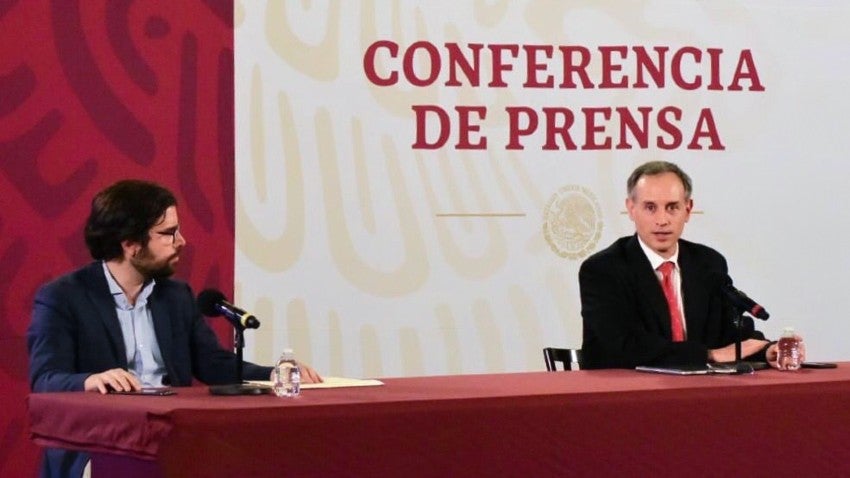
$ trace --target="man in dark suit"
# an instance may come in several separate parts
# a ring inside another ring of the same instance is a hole
[[[138,390],[143,387],[191,385],[193,377],[207,384],[231,384],[237,375],[235,354],[221,347],[217,338],[199,312],[189,285],[170,279],[186,241],[180,232],[175,197],[165,188],[150,182],[125,180],[106,188],[94,198],[85,230],[86,243],[95,262],[44,285],[36,294],[32,318],[27,334],[30,362],[30,385],[34,392],[71,391],[101,392]],[[80,476],[88,459],[87,454],[48,448],[42,467],[42,476]],[[247,379],[269,380],[272,368],[245,362],[242,376]],[[313,369],[302,364],[304,382],[322,381]]]
[[[727,265],[723,256],[712,248],[680,239],[693,207],[691,179],[673,163],[657,161],[639,166],[628,179],[626,205],[629,216],[635,224],[636,234],[618,239],[612,245],[588,258],[581,266],[579,276],[583,323],[583,368],[633,368],[640,365],[657,366],[677,366],[704,365],[709,362],[730,362],[734,360],[737,331],[733,323],[737,313],[720,289],[720,281],[727,276]],[[743,317],[742,357],[755,361],[767,361],[776,367],[776,346],[755,329],[751,318]]]

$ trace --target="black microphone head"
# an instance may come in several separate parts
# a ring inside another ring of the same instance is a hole
[[[733,284],[731,277],[727,274],[718,274],[720,283],[720,287],[727,297],[738,310],[741,313],[746,312],[753,316],[762,320],[766,320],[770,317],[766,310],[743,292],[737,289]]]
[[[196,302],[202,314],[209,317],[213,317],[221,315],[221,310],[215,306],[226,299],[225,295],[220,291],[213,289],[206,289],[199,294]]]
[[[248,315],[248,316],[244,318],[243,324],[245,328],[250,329],[256,329],[260,327],[260,323],[258,319],[254,316],[252,315]]]
[[[762,320],[769,320],[770,315],[760,304],[756,304],[749,312],[755,317]]]

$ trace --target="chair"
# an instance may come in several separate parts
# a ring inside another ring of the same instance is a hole
[[[568,371],[581,369],[582,357],[581,349],[572,349],[547,347],[543,349],[544,358],[546,365],[547,371],[558,371],[557,363],[559,362],[563,364],[562,370]]]

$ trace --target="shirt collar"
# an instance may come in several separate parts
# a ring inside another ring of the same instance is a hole
[[[120,286],[107,267],[106,261],[102,261],[102,267],[108,284],[109,290],[113,297],[117,307],[124,310],[128,310],[133,308]],[[145,305],[156,283],[155,279],[151,279],[143,288],[138,297],[135,305],[140,306]]]
[[[659,255],[641,240],[640,236],[637,236],[641,248],[648,259],[653,269],[656,270],[665,262],[673,262],[677,270],[679,269],[678,262],[678,255],[679,251],[677,242],[676,252],[671,257],[666,259]]]

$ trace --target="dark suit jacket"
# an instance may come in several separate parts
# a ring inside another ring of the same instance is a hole
[[[36,294],[32,318],[27,334],[30,363],[30,385],[33,392],[83,391],[85,379],[90,375],[114,368],[127,368],[126,351],[113,299],[99,261],[45,284]],[[207,384],[223,384],[236,382],[236,355],[221,347],[216,336],[198,310],[190,287],[182,282],[169,279],[159,279],[148,301],[152,314],[155,333],[167,372],[167,381],[173,386],[187,386],[192,384],[193,377]],[[78,476],[87,459],[84,454],[49,449],[43,467],[42,476]],[[272,369],[245,362],[242,376],[247,379],[268,380]]]
[[[721,292],[720,279],[727,276],[727,265],[724,257],[714,249],[680,239],[678,261],[681,274],[682,297],[687,328],[687,341],[673,343],[667,304],[659,281],[638,241],[637,235],[617,239],[611,246],[586,259],[580,268],[579,277],[583,324],[583,368],[633,368],[639,365],[676,366],[706,364],[709,349],[718,348],[734,342],[738,333],[733,321],[738,313]],[[755,331],[752,319],[743,316],[743,338],[764,338],[760,332]],[[764,351],[749,360],[764,360]]]

